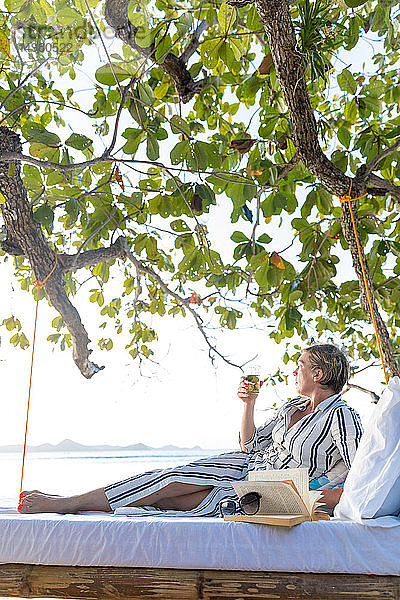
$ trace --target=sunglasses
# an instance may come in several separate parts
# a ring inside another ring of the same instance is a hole
[[[225,500],[220,502],[219,507],[221,516],[232,515],[237,514],[241,510],[244,514],[249,515],[254,515],[259,511],[260,505],[261,494],[257,492],[249,492],[241,497],[238,502],[234,500]]]

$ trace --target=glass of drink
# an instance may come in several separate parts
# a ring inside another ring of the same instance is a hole
[[[247,385],[248,392],[253,393],[258,393],[260,389],[260,369],[258,365],[253,367],[249,368],[248,372],[245,377],[245,382]]]

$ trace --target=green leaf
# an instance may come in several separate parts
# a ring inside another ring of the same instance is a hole
[[[205,66],[210,69],[213,69],[218,64],[219,60],[219,48],[223,42],[220,37],[216,39],[207,40],[202,44],[200,52],[201,52],[201,57]]]
[[[96,70],[95,75],[96,80],[100,83],[107,86],[113,86],[123,81],[131,76],[124,68],[114,63],[108,63],[100,67]]]
[[[176,165],[182,163],[186,157],[186,156],[189,151],[190,146],[189,145],[189,141],[185,140],[180,142],[171,150],[170,155],[171,161],[173,165]]]
[[[10,42],[7,34],[3,28],[1,28],[0,31],[0,52],[4,55],[5,55],[9,58],[11,58],[10,49]]]
[[[229,44],[223,42],[219,47],[218,52],[219,56],[223,62],[228,68],[230,71],[234,71],[237,64],[234,53]]]
[[[205,170],[207,169],[209,160],[207,151],[204,143],[200,142],[195,142],[194,147],[194,153],[196,157],[197,161],[198,167],[201,170]]]
[[[268,272],[269,272],[271,268],[267,260],[264,260],[259,268],[255,271],[254,276],[254,277],[256,281],[260,287],[264,287],[268,286]]]
[[[54,219],[54,214],[52,210],[49,206],[44,204],[37,209],[33,214],[35,221],[41,224],[46,230],[49,236],[52,232],[53,225]]]
[[[295,308],[291,307],[286,310],[284,315],[286,328],[288,331],[293,330],[296,325],[301,323],[302,314]]]
[[[254,4],[251,4],[249,9],[248,7],[247,18],[247,22],[246,20],[247,28],[251,31],[255,31],[261,29],[262,29],[262,23],[259,15]]]
[[[215,204],[215,195],[208,185],[200,184],[196,184],[195,189],[195,193],[197,194],[205,201],[209,204]]]
[[[47,146],[58,146],[60,143],[60,139],[57,134],[47,131],[41,124],[34,122],[26,122],[23,127],[22,131],[26,139],[33,142],[38,142]]]
[[[147,137],[147,143],[146,152],[149,159],[149,160],[154,161],[158,160],[160,154],[159,153],[159,146],[156,135],[152,133],[148,132]]]
[[[166,139],[168,138],[168,134],[166,130],[161,127],[158,127],[156,134],[157,140],[161,141]]]
[[[239,231],[234,231],[230,238],[230,239],[236,243],[244,242],[248,242],[249,241],[248,238],[243,232]]]
[[[304,220],[311,214],[312,208],[316,205],[317,201],[317,194],[315,190],[312,190],[307,196],[306,200],[301,208],[301,214]],[[302,229],[308,225],[308,224],[305,220],[305,225],[300,228]],[[293,225],[293,220],[292,223]]]
[[[400,126],[398,126],[396,127],[387,133],[385,135],[386,138],[389,139],[395,138],[400,136]]]
[[[231,38],[230,42],[231,48],[234,54],[236,60],[239,61],[246,52],[246,50],[240,40],[235,38]]]
[[[337,80],[341,89],[342,90],[347,92],[355,96],[357,89],[358,85],[353,76],[351,72],[346,68],[337,76]]]
[[[62,7],[57,9],[57,19],[61,24],[66,26],[70,25],[74,25],[76,27],[82,27],[83,20],[81,14],[75,10],[71,7],[67,6]]]
[[[236,19],[236,9],[232,6],[225,2],[220,6],[218,13],[218,20],[221,30],[227,35],[232,29],[235,23]]]
[[[193,24],[193,18],[189,11],[188,13],[183,13],[175,23],[179,35],[183,35],[186,34]]]
[[[380,98],[378,98],[372,95],[367,95],[369,96],[364,96],[359,99],[364,102],[367,107],[368,108],[373,112],[377,114],[381,113],[382,106]]]
[[[150,106],[154,104],[155,100],[155,98],[153,90],[149,84],[139,82],[138,85],[138,91],[139,97],[145,104],[150,105]]]
[[[88,148],[92,145],[93,141],[89,138],[86,136],[82,134],[73,133],[65,142],[66,145],[74,148],[78,150],[84,150]]]
[[[155,50],[155,57],[158,64],[163,64],[172,47],[172,41],[170,35],[164,35],[159,42],[157,39]],[[168,83],[166,89],[168,89],[169,85]]]
[[[184,119],[177,115],[174,115],[171,119],[170,124],[171,122],[171,129],[173,133],[177,134],[181,134],[186,136],[190,138],[191,133],[189,125]]]
[[[133,96],[130,101],[128,109],[131,115],[138,124],[139,124],[143,129],[147,121],[147,114],[145,108],[141,103],[140,100]]]
[[[353,100],[352,98],[351,102],[347,102],[344,109],[344,118],[351,123],[354,123],[356,119],[358,110],[357,104],[354,98]]]
[[[178,219],[171,222],[170,226],[173,231],[180,232],[186,232],[190,231],[190,229],[186,223],[182,219]]]
[[[189,170],[196,171],[201,171],[206,169],[208,165],[208,155],[207,151],[203,147],[203,146],[196,142],[194,146],[190,145],[189,147],[189,151],[186,156],[186,163]]]
[[[65,223],[65,227],[68,228],[72,227],[76,222],[80,213],[78,204],[76,200],[72,198],[65,203],[65,211],[67,212],[68,216],[68,217]]]
[[[132,0],[128,4],[128,18],[132,24],[136,29],[134,37],[135,43],[142,48],[147,48],[152,44],[156,32],[151,31],[148,25],[149,17],[145,8],[144,7],[144,12],[137,12],[138,7],[141,5]]]
[[[36,166],[25,164],[23,168],[23,178],[25,186],[28,188],[37,190],[42,188],[43,184],[42,176],[39,170]],[[55,171],[47,176],[47,183],[49,186],[53,185],[50,177],[56,175],[58,180],[61,176],[61,181],[66,181],[62,174]]]
[[[123,147],[123,151],[127,154],[134,155],[136,152],[141,141],[143,137],[143,130],[141,129],[127,128],[121,135],[127,139],[127,141]]]
[[[226,189],[226,194],[231,198],[235,208],[237,209],[241,207],[245,204],[246,200],[244,196],[244,186],[240,183],[230,183]]]
[[[272,238],[267,234],[263,234],[257,238],[257,242],[267,244],[271,242],[272,240]]]
[[[340,127],[337,132],[337,135],[340,142],[348,149],[350,144],[351,139],[351,135],[347,128],[343,127]]]

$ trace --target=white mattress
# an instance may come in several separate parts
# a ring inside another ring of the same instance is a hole
[[[385,575],[400,575],[400,527],[371,527],[348,521],[335,520],[304,523],[291,528],[228,522],[215,518],[199,518],[123,517],[96,513],[73,515],[20,515],[11,509],[0,509],[0,563],[17,563],[53,565],[108,566],[125,566],[196,569],[257,570],[299,572],[361,573]]]

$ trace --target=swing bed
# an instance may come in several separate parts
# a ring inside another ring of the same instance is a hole
[[[375,598],[400,599],[400,526],[387,528],[366,526],[350,521],[339,520],[307,522],[291,528],[224,521],[218,518],[132,517],[95,513],[72,515],[22,515],[11,509],[3,509],[0,514],[0,596],[32,598],[127,599],[179,599],[183,600],[252,599],[263,600],[268,598],[325,600],[341,598],[361,600]]]
[[[59,598],[139,600],[154,599],[183,600],[252,599],[263,600],[268,598],[324,600],[342,598],[360,600],[374,598],[400,599],[400,518],[390,528],[365,526],[351,521],[338,520],[307,522],[292,528],[268,526],[206,518],[126,517],[95,513],[72,515],[38,515],[20,514],[13,508],[0,509],[0,596],[31,598]],[[349,193],[339,199],[348,203],[355,233],[371,314],[386,381],[388,382],[352,209],[351,183]],[[21,480],[22,490],[39,291],[53,270],[44,281],[34,283],[38,289]]]

